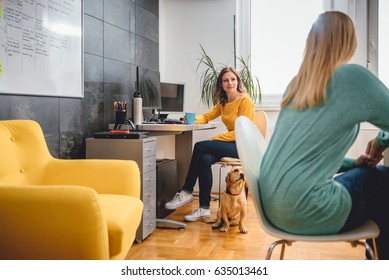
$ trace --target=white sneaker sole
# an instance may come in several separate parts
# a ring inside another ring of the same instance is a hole
[[[185,217],[185,221],[193,222],[198,221],[203,219],[207,219],[210,218],[210,214],[209,217],[207,214],[206,216],[196,217],[185,216],[184,219]]]
[[[165,204],[165,208],[169,210],[174,210],[184,205],[193,201],[193,196],[191,199],[180,203],[181,204],[169,205],[170,204]]]

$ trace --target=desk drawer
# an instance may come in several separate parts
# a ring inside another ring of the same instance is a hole
[[[153,217],[155,218],[156,216],[156,199],[154,198],[144,203],[143,215],[143,219],[149,219]]]
[[[147,188],[151,186],[155,186],[153,187],[156,188],[156,169],[155,169],[143,174],[142,177],[142,188]]]
[[[144,239],[153,232],[156,228],[156,216],[157,215],[153,214],[148,217],[145,217],[143,220],[143,239]]]
[[[156,229],[156,199],[152,199],[144,205],[142,220],[137,232],[135,240],[138,243],[140,243]]]
[[[155,156],[156,154],[156,149],[155,151],[156,144],[155,146],[155,141],[151,141],[149,142],[145,142],[143,146],[143,153],[144,157]]]
[[[149,172],[153,170],[156,170],[156,156],[154,155],[146,158],[144,158],[142,165],[143,174],[147,174],[145,173]]]
[[[144,203],[145,204],[153,199],[156,199],[156,185],[154,184],[151,185],[146,187],[143,187],[142,200]]]

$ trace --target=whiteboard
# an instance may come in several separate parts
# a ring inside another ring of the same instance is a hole
[[[82,13],[82,0],[0,0],[0,94],[19,94],[53,96],[83,97]]]

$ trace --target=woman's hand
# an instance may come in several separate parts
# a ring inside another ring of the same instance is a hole
[[[356,158],[354,162],[353,167],[359,167],[365,165],[367,165],[368,157],[369,156],[364,154],[362,155],[361,155],[357,158]]]
[[[375,137],[375,138],[369,141],[366,148],[366,152],[365,150],[367,156],[366,163],[369,166],[373,167],[377,165],[382,159],[383,157],[383,153],[386,148],[387,147],[383,147],[380,145],[377,137]]]
[[[368,155],[364,154],[362,155],[361,155],[356,159],[355,160],[353,166],[355,167],[359,167],[365,165],[370,167],[374,167],[382,160],[383,156],[382,154],[377,157],[373,159],[370,159]]]

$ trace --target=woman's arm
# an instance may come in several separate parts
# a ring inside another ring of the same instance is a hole
[[[341,166],[337,173],[342,173],[351,170],[351,169],[365,165],[368,165],[368,156],[365,154],[361,155],[355,159],[346,157],[343,161]]]
[[[208,112],[198,116],[196,116],[195,123],[196,124],[203,124],[207,123],[212,120],[220,116],[221,112],[220,104],[218,104],[209,111]]]

